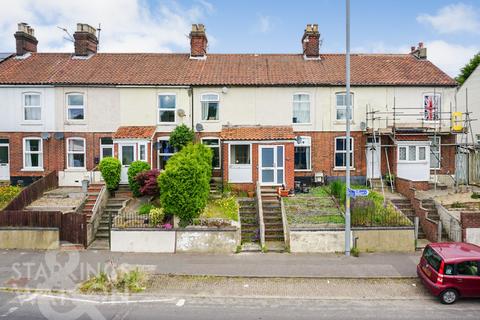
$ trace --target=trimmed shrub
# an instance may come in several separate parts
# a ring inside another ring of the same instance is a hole
[[[185,147],[179,152],[172,156],[167,163],[166,168],[158,177],[160,192],[160,199],[166,214],[172,214],[180,217],[180,225],[185,226],[192,223],[193,219],[197,218],[205,207],[208,200],[210,189],[209,183],[211,178],[212,162],[212,153],[210,149],[202,144],[190,144]]]
[[[150,210],[149,215],[149,221],[150,225],[155,227],[158,226],[162,224],[165,217],[164,210],[161,208],[154,207]]]
[[[180,150],[184,147],[188,145],[189,143],[193,143],[194,139],[194,134],[193,130],[192,130],[184,124],[180,124],[182,125],[177,126],[170,135],[170,137],[169,142],[171,146]]]
[[[141,195],[155,196],[159,196],[159,191],[157,179],[159,174],[159,170],[157,169],[154,169],[150,170],[141,172],[136,176],[136,180],[140,187],[140,191]]]
[[[141,205],[138,210],[139,215],[146,215],[150,213],[150,211],[155,207],[150,203],[145,203]]]
[[[120,182],[121,168],[121,164],[119,160],[115,158],[111,157],[106,157],[101,160],[99,165],[99,169],[105,182],[108,189],[111,190],[116,190]]]
[[[142,161],[135,161],[130,164],[130,165],[128,169],[128,181],[130,189],[135,197],[137,197],[141,196],[140,187],[139,183],[137,182],[136,178],[138,174],[144,171],[147,171],[151,169],[150,165],[146,162]]]

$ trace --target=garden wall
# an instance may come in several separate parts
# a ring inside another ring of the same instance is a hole
[[[10,228],[0,228],[0,249],[29,249],[36,250],[59,249],[59,238],[60,236],[58,228],[20,228],[16,227]]]
[[[461,222],[463,234],[465,241],[471,243],[475,244],[480,245],[480,212],[476,212],[470,211],[472,212],[461,212]]]
[[[193,252],[202,253],[234,253],[240,243],[240,236],[237,229],[204,229],[190,230],[186,229],[176,230],[161,230],[148,228],[146,229],[112,229],[111,234],[111,251],[118,252],[145,252],[168,253],[182,252],[183,253]]]
[[[290,229],[290,251],[293,253],[320,253],[343,252],[345,251],[345,231],[341,229],[336,229],[294,230]]]
[[[411,252],[415,251],[415,236],[414,227],[391,227],[389,228],[357,228],[353,229],[353,237],[356,238],[356,245],[360,252],[368,251],[383,252]]]

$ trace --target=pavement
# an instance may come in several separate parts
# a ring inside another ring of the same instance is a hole
[[[79,283],[87,279],[92,275],[109,268],[121,266],[129,268],[138,267],[154,274],[223,276],[244,277],[281,277],[314,278],[395,278],[416,277],[416,265],[421,257],[419,252],[409,254],[399,253],[362,253],[359,258],[335,254],[244,253],[236,254],[165,254],[143,253],[116,253],[108,251],[36,251],[0,250],[0,287],[15,288],[33,288],[51,290],[74,290]]]

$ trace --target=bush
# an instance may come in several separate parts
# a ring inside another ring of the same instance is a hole
[[[192,223],[193,219],[198,217],[207,204],[210,191],[210,187],[209,183],[211,178],[212,162],[212,152],[209,148],[201,144],[190,144],[170,158],[164,171],[159,175],[158,179],[160,191],[160,199],[166,214],[177,215],[180,219],[180,225],[185,226]]]
[[[129,186],[134,196],[137,197],[141,196],[140,187],[140,186],[136,179],[137,175],[142,172],[147,171],[151,169],[150,165],[146,162],[142,161],[135,161],[130,164],[130,165],[128,169],[128,180]]]
[[[17,186],[0,186],[0,209],[1,209],[6,206],[20,193],[21,189],[21,187]]]
[[[144,171],[137,174],[136,179],[137,182],[140,187],[140,191],[141,195],[155,196],[159,196],[159,191],[157,179],[159,174],[159,170],[157,169],[151,169],[153,170]]]
[[[158,226],[162,224],[165,217],[164,210],[161,208],[154,207],[150,210],[149,215],[149,221],[150,225],[155,227]]]
[[[108,189],[111,190],[116,190],[120,182],[121,168],[121,164],[119,160],[115,158],[111,157],[107,157],[102,159],[99,165],[99,169],[105,182]]]
[[[140,206],[138,211],[139,215],[145,215],[149,214],[152,209],[154,206],[150,203],[145,203]]]
[[[336,198],[342,203],[345,201],[346,197],[346,184],[343,182],[339,180],[334,180],[330,185],[330,194]]]
[[[177,126],[173,131],[170,136],[169,142],[171,146],[180,150],[184,147],[188,145],[189,143],[193,143],[194,139],[194,134],[193,130],[192,130],[184,124]]]

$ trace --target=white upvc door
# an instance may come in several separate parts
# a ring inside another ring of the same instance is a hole
[[[285,183],[284,174],[285,173],[284,166],[284,146],[281,145],[277,146],[267,145],[259,146],[259,173],[260,181],[261,185],[281,185]]]
[[[381,170],[380,166],[381,162],[381,148],[380,143],[367,143],[366,148],[367,170],[367,179],[375,179],[380,178],[381,174]]]
[[[131,163],[137,160],[137,155],[136,144],[134,143],[119,143],[119,157],[122,165],[121,172],[121,181],[119,181],[123,184],[128,183],[128,169]]]
[[[0,144],[0,180],[5,181],[10,179],[9,157],[9,144],[7,143],[4,143]]]
[[[229,144],[229,154],[228,177],[228,181],[231,183],[252,183],[252,162],[251,164],[252,144],[242,143]]]

